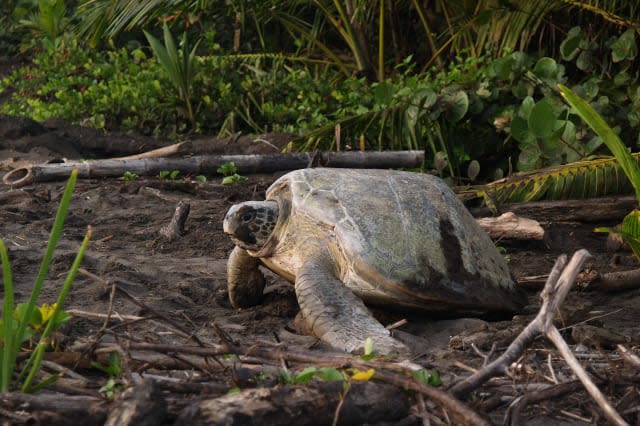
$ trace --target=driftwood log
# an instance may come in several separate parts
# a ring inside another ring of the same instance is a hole
[[[574,200],[540,201],[514,203],[500,206],[501,212],[512,212],[518,215],[545,222],[554,221],[585,222],[589,223],[602,222],[609,222],[621,219],[639,205],[635,196],[612,196],[588,199]],[[484,207],[470,208],[471,213],[477,217],[493,216],[491,209]]]
[[[24,415],[26,424],[52,425],[83,425],[92,426],[104,424],[107,415],[103,399],[84,396],[63,396],[59,394],[42,393],[34,394],[26,394],[18,392],[0,394],[0,410],[12,413]]]
[[[115,403],[115,407],[110,412],[104,426],[154,426],[162,423],[167,414],[166,403],[159,388],[154,384],[153,380],[146,379],[140,383],[127,389],[119,398]]]
[[[488,233],[492,239],[506,239],[529,240],[543,240],[545,234],[544,230],[537,221],[530,219],[516,216],[513,212],[507,212],[498,217],[490,217],[477,219],[478,223],[483,230]]]
[[[252,424],[285,425],[298,425],[363,424],[385,422],[394,423],[408,416],[411,403],[409,395],[398,390],[395,386],[371,382],[354,382],[344,388],[343,382],[318,382],[304,385],[288,385],[271,388],[250,389],[216,398],[199,401],[185,408],[180,415],[175,424],[240,425]]]
[[[184,174],[215,174],[218,168],[227,162],[233,162],[236,166],[239,174],[267,173],[316,166],[343,168],[374,168],[419,167],[424,160],[424,151],[387,151],[383,152],[363,151],[349,151],[344,152],[288,153],[260,155],[216,155],[196,156],[188,158],[155,158],[128,160],[107,159],[84,162],[73,162],[37,165],[13,170],[3,176],[3,183],[17,187],[34,183],[67,179],[73,169],[78,169],[78,178],[101,178],[122,176],[126,171],[142,176],[153,176],[167,170],[178,170]]]

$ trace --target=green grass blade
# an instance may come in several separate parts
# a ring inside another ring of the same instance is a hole
[[[30,296],[25,313],[24,318],[30,318],[36,306],[36,302],[47,274],[56,246],[62,231],[63,225],[67,215],[70,202],[77,179],[77,169],[74,169],[71,174],[61,200],[52,229],[50,235],[46,251]],[[18,352],[23,341],[27,325],[26,322],[21,322],[14,336],[14,341],[13,348],[10,359],[15,360]]]
[[[36,348],[32,353],[28,361],[25,365],[25,370],[29,367],[29,373],[22,387],[22,392],[29,392],[31,389],[31,384],[40,367],[45,350],[49,345],[49,338],[54,330],[55,320],[70,292],[78,270],[80,266],[92,235],[92,228],[88,226],[88,229],[65,280],[58,296],[54,310],[44,330],[41,335],[40,339]]]
[[[13,337],[13,320],[12,316],[14,301],[14,293],[12,275],[7,250],[4,243],[0,238],[0,259],[2,262],[4,295],[3,308],[3,327],[2,331],[3,335],[2,360],[0,368],[0,392],[9,392],[10,379],[14,368],[14,361],[12,357]]]
[[[162,67],[167,73],[172,84],[178,89],[180,88],[179,82],[176,78],[173,65],[170,57],[164,45],[156,38],[152,35],[146,31],[143,31],[156,57],[160,63]]]
[[[597,112],[591,106],[591,105],[582,99],[574,92],[566,86],[559,84],[558,87],[563,97],[574,109],[578,114],[601,138],[616,158],[621,167],[634,187],[637,199],[640,200],[640,168],[618,136]]]

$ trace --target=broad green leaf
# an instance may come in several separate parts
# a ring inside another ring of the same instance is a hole
[[[515,140],[522,143],[527,144],[532,144],[536,142],[535,137],[529,129],[527,121],[525,119],[518,116],[514,116],[511,125],[511,133]]]
[[[588,51],[582,51],[578,56],[576,63],[577,68],[581,70],[586,72],[590,70],[592,68],[593,64],[593,59],[591,53]]]
[[[528,96],[532,96],[535,91],[535,86],[531,83],[527,81],[523,80],[519,80],[517,84],[512,87],[512,92],[515,97],[519,99],[523,99]]]
[[[636,29],[628,29],[611,45],[612,53],[612,59],[614,63],[620,62],[625,59],[634,59],[637,54],[637,47],[635,37]]]
[[[464,91],[458,91],[446,99],[450,106],[449,112],[450,112],[449,118],[453,121],[458,121],[463,118],[466,114],[468,110],[469,106],[469,99],[467,93]]]
[[[385,106],[390,104],[393,98],[394,90],[394,86],[389,83],[383,81],[377,84],[374,89],[374,97],[376,104]]]
[[[624,217],[622,224],[621,229],[624,240],[628,243],[637,259],[640,259],[640,210],[635,209]]]
[[[554,59],[548,57],[544,57],[539,59],[535,66],[533,72],[538,76],[544,79],[556,79],[558,72],[558,65]]]
[[[28,314],[28,303],[21,303],[16,306],[14,313],[14,319],[18,320],[18,322],[33,326],[40,326],[43,322],[43,320],[40,309],[33,309],[29,314],[29,318],[24,317]]]
[[[557,118],[553,109],[547,101],[544,100],[537,103],[532,109],[528,119],[528,126],[531,131],[536,137],[544,139],[550,137],[556,124]]]
[[[571,35],[571,30],[567,36],[560,46],[560,53],[563,60],[570,61],[574,59],[578,54],[580,50],[579,45],[580,47],[581,37],[580,35]],[[579,27],[575,27],[579,29]]]
[[[321,379],[325,381],[340,381],[344,380],[344,376],[340,371],[335,368],[324,367],[318,369],[317,376]]]
[[[534,99],[530,96],[526,96],[523,100],[520,107],[518,111],[518,115],[526,120],[527,120],[531,113],[531,111],[535,105],[535,103]]]
[[[589,101],[595,98],[598,94],[600,86],[599,85],[599,80],[595,79],[596,78],[591,78],[585,82],[580,86],[581,92],[582,97]]]
[[[532,170],[536,168],[540,160],[541,152],[537,145],[531,144],[533,145],[526,145],[521,151],[518,158],[518,169],[524,171]]]
[[[505,56],[494,61],[493,66],[495,72],[498,78],[502,80],[508,80],[510,79],[514,64],[514,59],[510,56]]]

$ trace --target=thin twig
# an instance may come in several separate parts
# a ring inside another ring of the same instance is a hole
[[[562,304],[574,282],[583,264],[591,256],[587,250],[578,250],[567,265],[566,256],[562,255],[558,259],[541,294],[542,303],[538,315],[512,343],[503,355],[471,376],[463,380],[450,389],[453,394],[459,396],[465,395],[501,371],[506,371],[508,365],[518,358],[528,343],[539,334],[543,334],[554,343],[569,366],[580,380],[587,391],[602,410],[609,421],[618,425],[623,425],[627,424],[609,403],[591,379],[573,354],[553,323],[554,315]]]
[[[489,379],[493,377],[507,372],[508,366],[517,360],[521,355],[529,343],[536,337],[539,332],[542,320],[541,314],[545,306],[544,302],[539,314],[534,320],[527,325],[524,329],[509,346],[501,356],[475,373],[459,382],[450,389],[453,394],[459,397],[463,396],[480,386]],[[546,285],[554,285],[558,280],[567,260],[566,255],[561,255],[557,260],[550,274]]]

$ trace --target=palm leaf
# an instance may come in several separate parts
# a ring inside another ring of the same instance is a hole
[[[574,109],[577,113],[600,137],[612,153],[617,159],[622,169],[634,187],[637,199],[640,200],[640,168],[634,158],[629,152],[624,144],[613,130],[593,108],[591,105],[582,99],[575,93],[566,86],[559,84],[558,87],[563,97]]]
[[[518,174],[483,185],[461,188],[457,190],[459,196],[464,200],[483,198],[490,205],[495,204],[499,205],[503,204],[541,200],[584,199],[612,195],[633,193],[633,187],[624,172],[615,158],[610,157],[583,161]],[[632,154],[634,161],[640,165],[640,153]]]
[[[636,22],[632,19],[628,19],[620,15],[615,13],[608,9],[622,8],[620,2],[614,1],[607,5],[606,2],[599,4],[601,2],[592,2],[581,0],[560,0],[566,4],[587,11],[599,16],[605,20],[621,27],[634,28],[640,30],[640,23]],[[637,14],[640,10],[640,8],[633,8],[633,1],[628,5],[629,7],[630,17],[638,18]]]

